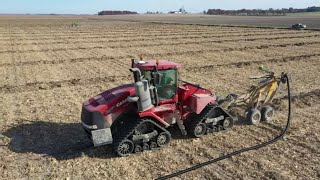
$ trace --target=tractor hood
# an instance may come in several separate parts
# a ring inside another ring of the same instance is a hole
[[[134,95],[135,91],[134,86],[134,84],[128,84],[126,85],[120,86],[106,91],[100,94],[95,96],[89,100],[85,101],[83,105],[86,110],[92,112],[96,112],[98,111],[102,113],[100,114],[108,114],[112,112],[115,108],[117,108],[126,103],[126,100],[128,96]]]

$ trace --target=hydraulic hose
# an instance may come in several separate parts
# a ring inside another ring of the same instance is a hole
[[[284,137],[284,136],[288,131],[290,127],[291,121],[291,100],[290,83],[287,74],[284,74],[283,77],[284,78],[286,83],[287,83],[288,103],[288,116],[286,126],[284,130],[277,136],[273,139],[263,143],[253,146],[241,149],[228,154],[222,156],[193,166],[176,172],[171,174],[160,177],[155,180],[163,180],[173,178],[192,171],[217,162],[231,157],[246,152],[259,149],[266,146],[274,143]]]

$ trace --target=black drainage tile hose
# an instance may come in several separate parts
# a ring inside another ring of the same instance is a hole
[[[287,84],[288,102],[288,114],[287,123],[285,129],[277,136],[273,139],[269,141],[250,147],[244,148],[225,155],[199,164],[193,166],[176,172],[171,174],[160,177],[155,180],[164,180],[179,176],[186,173],[196,170],[203,167],[217,162],[231,157],[246,152],[259,149],[266,146],[274,143],[279,140],[283,138],[284,136],[288,131],[290,127],[291,121],[291,100],[290,83],[287,74],[284,74],[284,77],[283,77]]]

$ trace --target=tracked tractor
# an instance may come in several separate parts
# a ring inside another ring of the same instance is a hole
[[[132,66],[130,69],[133,75],[134,82],[131,84],[124,85],[108,90],[84,102],[81,117],[83,126],[88,135],[92,140],[94,146],[99,146],[108,144],[112,144],[115,153],[120,156],[126,156],[132,153],[138,153],[146,150],[150,150],[168,145],[171,139],[171,135],[167,128],[176,125],[180,130],[183,135],[188,135],[199,138],[209,133],[225,130],[232,127],[235,119],[224,109],[218,105],[215,94],[212,92],[200,86],[180,80],[178,71],[181,65],[176,63],[165,60],[151,60],[147,61],[137,60],[132,60]]]

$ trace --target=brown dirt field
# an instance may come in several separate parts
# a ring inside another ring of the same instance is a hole
[[[113,18],[25,16],[0,16],[0,104],[0,179],[152,179],[219,156],[232,151],[268,140],[277,135],[285,124],[288,105],[284,97],[286,92],[283,86],[275,99],[275,106],[278,111],[274,122],[269,124],[263,123],[257,126],[249,126],[239,123],[229,131],[213,134],[200,139],[183,138],[177,129],[170,129],[174,138],[169,147],[123,158],[117,158],[111,152],[111,147],[101,147],[76,153],[72,152],[90,144],[79,122],[82,102],[88,98],[104,90],[133,81],[129,69],[131,58],[136,58],[139,53],[145,54],[145,58],[169,59],[182,64],[181,75],[184,80],[199,84],[221,95],[232,93],[243,93],[253,82],[247,78],[261,73],[257,66],[264,65],[269,66],[278,73],[285,71],[291,74],[293,98],[293,121],[291,129],[284,140],[256,151],[245,153],[186,174],[175,179],[320,179],[320,123],[319,119],[320,97],[320,84],[317,80],[320,76],[320,32],[312,31],[297,31],[274,29],[187,25],[156,24],[143,22],[128,22],[118,17]],[[81,27],[68,27],[73,22],[79,22]]]

